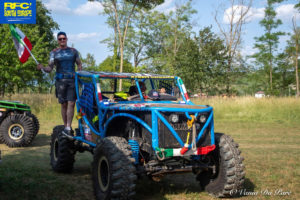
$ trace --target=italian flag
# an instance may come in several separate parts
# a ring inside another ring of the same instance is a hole
[[[9,26],[11,33],[12,34],[15,47],[18,53],[19,58],[22,63],[24,63],[27,61],[31,54],[31,52],[28,52],[32,49],[32,45],[28,39],[21,30],[14,25],[12,24],[9,25]]]
[[[182,79],[180,78],[179,77],[179,82],[182,88],[183,94],[184,92],[184,96],[187,101],[191,101],[190,100],[187,93],[185,86],[183,83]]]
[[[155,149],[156,153],[156,155],[160,157],[161,158],[171,157],[176,156],[182,156],[199,155],[205,155],[214,150],[217,147],[214,145],[210,145],[208,146],[202,147],[198,147],[198,148],[194,150],[190,149],[189,148],[185,146],[181,148],[166,149],[162,148],[157,148]]]

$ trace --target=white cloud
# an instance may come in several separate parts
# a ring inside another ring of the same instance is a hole
[[[295,19],[300,19],[300,14],[297,9],[295,9],[293,4],[285,4],[280,6],[275,9],[278,18],[283,20],[284,21],[291,21],[292,17],[294,16],[297,18]]]
[[[265,8],[251,8],[249,11],[249,19],[250,17],[249,21],[253,20],[262,19],[264,16]]]
[[[69,1],[70,0],[43,0],[44,4],[45,5],[47,9],[51,10],[53,12],[60,14],[69,14],[71,13],[71,9],[68,7]]]
[[[76,42],[87,41],[95,41],[97,42],[101,40],[100,35],[101,37],[101,34],[96,32],[91,32],[93,33],[85,33],[71,34],[67,33],[68,40],[68,44],[70,45],[76,43]],[[56,33],[53,33],[54,38],[56,38],[58,32],[54,32]]]
[[[247,10],[247,6],[241,5],[235,5],[231,7],[226,9],[224,13],[223,20],[224,23],[229,24],[231,20],[232,16],[233,18],[233,23],[235,23],[240,19],[241,15],[245,13]],[[244,19],[248,22],[252,20],[259,19],[264,17],[264,8],[250,8],[245,18]]]
[[[103,5],[102,7],[101,3],[97,2],[86,2],[86,3],[81,5],[73,11],[77,15],[82,15],[80,16],[85,15],[94,16],[99,14],[99,13],[103,11]]]
[[[227,8],[224,13],[223,20],[224,23],[229,24],[232,20],[234,24],[235,23],[236,23],[240,17],[242,12],[245,12],[246,8],[245,6],[239,5],[234,5],[234,6]],[[232,18],[233,16],[233,20]]]
[[[165,15],[166,14],[171,12],[175,12],[176,10],[176,6],[171,7],[169,8],[164,10]]]
[[[100,41],[100,35],[102,34],[95,32],[91,32],[93,33],[85,33],[73,34],[69,34],[68,37],[69,42],[73,43],[85,40],[85,41],[88,40]]]
[[[252,47],[254,46],[250,46],[248,45],[244,47],[240,50],[240,52],[243,57],[248,56],[250,56],[256,53],[258,51],[254,48]]]
[[[295,16],[298,21],[300,18],[300,16],[299,12],[295,9],[293,4],[285,4],[277,7],[275,10],[277,14],[276,18],[280,19],[284,21],[291,21],[292,16]],[[232,17],[232,13],[234,13],[234,17],[233,21],[235,24],[239,18],[242,12],[246,10],[246,7],[242,5],[234,5],[231,9],[231,7],[226,9],[224,13],[223,20],[223,22],[227,24],[230,23],[231,17]],[[248,22],[254,20],[259,20],[263,18],[264,18],[265,13],[264,12],[265,8],[257,8],[251,7],[246,17],[246,21]]]
[[[100,2],[89,2],[89,1],[85,3],[80,5],[76,8],[75,9],[71,9],[69,6],[70,0],[43,0],[43,2],[47,9],[51,10],[53,13],[62,14],[66,14],[70,15],[70,14],[82,16],[95,16],[99,14],[103,9],[103,8]]]

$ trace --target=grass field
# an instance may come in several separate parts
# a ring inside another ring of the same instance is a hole
[[[246,173],[245,190],[241,192],[246,195],[239,199],[300,199],[300,101],[293,98],[282,98],[256,99],[249,97],[226,99],[219,98],[196,100],[198,104],[208,104],[214,107],[216,131],[226,133],[232,136],[239,145],[245,159]],[[50,166],[49,147],[51,130],[55,125],[60,124],[60,109],[53,95],[14,95],[11,99],[25,102],[32,106],[33,111],[38,117],[41,123],[41,130],[30,147],[9,149],[4,144],[0,144],[0,149],[2,153],[2,162],[0,166],[0,200],[7,200],[51,200],[77,200],[94,199],[90,174],[90,164],[93,157],[88,153],[77,153],[73,174],[58,174],[53,172]],[[168,176],[158,183],[149,180],[145,178],[137,182],[136,199],[170,199],[174,200],[189,199],[214,199],[205,192],[201,191],[192,173],[182,175]]]

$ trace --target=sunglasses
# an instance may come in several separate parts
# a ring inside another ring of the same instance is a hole
[[[65,41],[66,40],[65,36],[64,38],[58,38],[59,41]]]

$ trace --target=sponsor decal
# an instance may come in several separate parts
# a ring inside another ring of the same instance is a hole
[[[1,0],[0,3],[0,24],[35,24],[36,22],[36,0]]]

